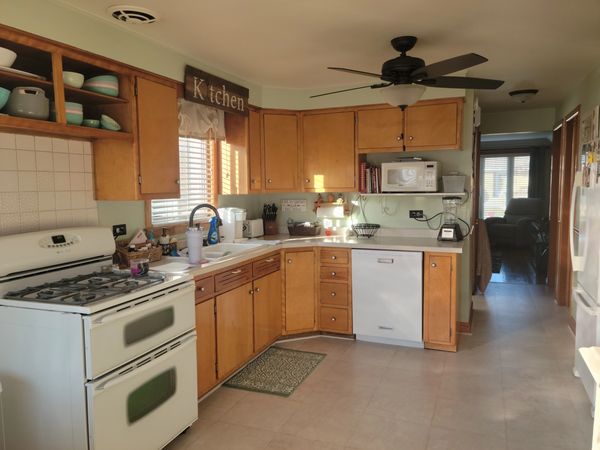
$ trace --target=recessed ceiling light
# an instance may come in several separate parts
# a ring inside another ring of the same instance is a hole
[[[514,100],[520,103],[524,103],[528,101],[534,97],[538,92],[538,89],[525,89],[521,90],[517,90],[509,92],[509,94],[513,100]]]
[[[107,8],[107,11],[112,17],[122,22],[133,24],[148,24],[156,22],[159,18],[157,14],[150,10],[142,7],[129,5],[115,5]]]

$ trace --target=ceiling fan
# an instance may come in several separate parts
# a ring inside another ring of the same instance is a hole
[[[428,65],[422,59],[410,56],[406,54],[417,43],[417,38],[413,36],[401,36],[391,40],[392,47],[402,54],[383,63],[380,74],[339,67],[328,67],[328,69],[361,75],[380,79],[383,82],[364,86],[334,91],[311,96],[312,98],[355,90],[369,88],[373,89],[388,88],[381,91],[384,98],[387,102],[402,109],[418,101],[426,87],[473,89],[497,89],[505,82],[498,80],[468,77],[446,76],[448,74],[463,70],[488,61],[485,57],[474,53],[470,53],[444,60]]]

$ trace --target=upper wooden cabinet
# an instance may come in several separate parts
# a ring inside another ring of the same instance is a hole
[[[359,150],[370,150],[385,151],[391,149],[395,151],[402,146],[404,114],[400,108],[384,107],[376,109],[359,110],[357,114],[357,146]]]
[[[460,149],[461,145],[463,101],[461,97],[460,99],[438,100],[432,103],[417,104],[406,109],[405,114],[405,141],[407,150],[454,149]]]
[[[298,136],[298,114],[294,112],[279,112],[263,111],[261,115],[262,123],[262,139],[265,185],[265,192],[273,191],[288,192],[298,190],[298,157],[299,153]]]
[[[423,101],[409,107],[403,112],[398,108],[387,106],[369,107],[357,111],[357,149],[359,153],[374,153],[387,152],[461,149],[461,143],[463,108],[463,98],[450,98]]]
[[[173,198],[179,196],[179,164],[177,102],[177,92],[175,83],[170,85],[138,77],[127,88],[134,92],[135,102],[131,104],[131,113],[138,125],[134,132],[136,139],[132,142],[109,139],[97,140],[94,144],[95,187],[97,200],[131,200],[155,198]]]
[[[302,137],[303,185],[304,190],[319,192],[328,191],[355,191],[355,163],[354,140],[355,117],[353,111],[343,111],[341,112],[319,113],[308,113],[302,115]]]
[[[262,166],[261,131],[261,122],[260,113],[258,110],[250,109],[248,117],[248,167],[249,189],[250,192],[261,192],[263,188]]]
[[[219,183],[219,193],[223,195],[234,195],[247,194],[249,190],[248,185],[248,123],[246,116],[224,112],[226,139],[218,144],[218,155],[219,161],[218,166],[220,170]]]

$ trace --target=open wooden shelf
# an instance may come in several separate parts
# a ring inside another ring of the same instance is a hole
[[[52,81],[44,80],[20,74],[8,72],[0,70],[0,86],[11,90],[16,87],[38,87],[44,89],[48,98],[52,97],[53,91],[53,85]]]
[[[0,130],[31,132],[32,128],[37,133],[51,136],[98,139],[132,140],[133,136],[131,133],[79,126],[56,123],[56,122],[17,117],[5,115],[0,115]]]
[[[402,192],[404,193],[359,193],[360,196],[380,196],[403,197],[462,197],[466,196],[466,192],[449,193],[451,192],[426,192],[408,193]]]
[[[82,89],[72,87],[64,85],[66,101],[75,102],[91,105],[113,104],[120,103],[128,103],[128,100],[119,97],[115,97]]]

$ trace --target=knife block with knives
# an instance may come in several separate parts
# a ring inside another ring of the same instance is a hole
[[[264,204],[263,208],[263,212],[262,216],[264,224],[264,235],[274,235],[278,234],[278,228],[276,220],[278,207],[274,204]]]

